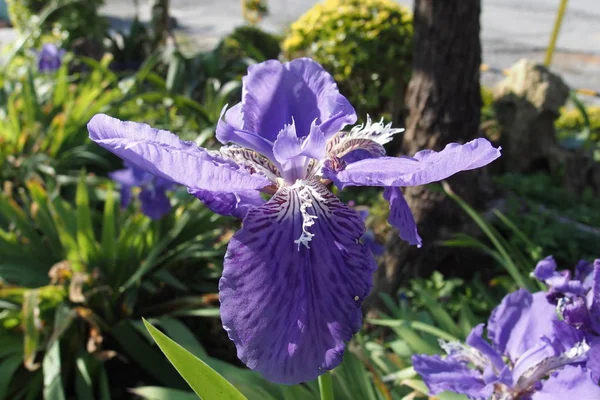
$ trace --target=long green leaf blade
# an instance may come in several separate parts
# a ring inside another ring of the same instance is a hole
[[[145,320],[143,320],[146,327],[152,337],[169,360],[194,391],[201,398],[207,400],[215,399],[228,400],[236,400],[247,399],[237,389],[220,375],[199,359],[173,341]]]

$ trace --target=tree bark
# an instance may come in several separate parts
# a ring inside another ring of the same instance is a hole
[[[449,142],[465,142],[479,136],[481,100],[479,77],[479,70],[481,62],[480,23],[481,0],[414,0],[414,38],[413,73],[406,96],[406,103],[409,110],[402,150],[402,154],[411,155],[422,149],[442,150]],[[436,243],[459,230],[464,221],[463,212],[439,190],[433,190],[428,187],[415,187],[405,189],[406,199],[414,214],[423,243],[423,248],[411,247],[398,238],[396,231],[387,241],[386,251],[375,279],[375,290],[393,295],[404,281],[417,276],[428,276],[434,268],[444,271],[457,267],[464,270],[468,265],[459,265],[464,261],[459,253],[454,253]],[[471,204],[482,198],[482,190],[477,180],[477,174],[472,171],[449,179],[452,189]]]

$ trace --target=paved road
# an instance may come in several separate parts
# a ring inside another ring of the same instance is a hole
[[[542,61],[560,0],[483,0],[481,39],[483,44],[483,58],[485,63],[498,68],[507,68],[523,57]],[[563,75],[568,84],[574,87],[590,88],[600,92],[600,0],[571,0],[564,20],[553,65],[554,69]],[[173,16],[178,19],[179,29],[192,37],[198,49],[206,49],[215,45],[221,37],[242,23],[240,0],[171,0]],[[263,28],[275,32],[283,32],[287,26],[310,8],[318,0],[269,0],[271,13],[261,24]],[[102,12],[110,17],[115,26],[124,26],[137,13],[133,0],[107,0]],[[148,20],[150,15],[150,0],[139,0],[139,14],[142,20]],[[501,78],[487,72],[483,77],[484,84],[491,84]],[[396,0],[401,4],[412,7],[412,0]],[[6,41],[6,36],[0,35],[0,41]]]
[[[481,33],[484,62],[498,68],[507,68],[523,57],[543,61],[544,51],[547,44],[560,0],[483,0]],[[600,0],[572,0],[569,5],[564,20],[553,65],[554,69],[562,74],[571,86],[590,88],[600,91]],[[234,27],[243,23],[239,0],[172,0],[172,13],[177,19],[181,30],[195,38],[198,48],[209,48]],[[287,26],[310,8],[318,0],[269,0],[271,13],[261,24],[263,28],[275,32],[283,32]],[[121,20],[131,18],[135,13],[132,0],[106,0],[105,14]],[[140,0],[140,16],[144,19],[149,18],[149,0]],[[483,77],[484,83],[490,84],[498,80],[498,76],[487,73]],[[396,0],[401,4],[412,7],[412,0]]]

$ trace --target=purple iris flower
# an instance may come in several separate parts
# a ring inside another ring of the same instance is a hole
[[[223,112],[216,131],[217,138],[224,146],[218,151],[205,150],[166,131],[160,131],[143,124],[120,121],[104,115],[95,115],[88,125],[91,139],[137,167],[160,177],[182,184],[214,212],[244,218],[242,228],[231,238],[224,262],[224,270],[219,286],[222,324],[237,348],[238,358],[273,382],[292,384],[312,380],[341,363],[346,341],[362,327],[361,302],[369,293],[376,264],[370,250],[359,241],[366,229],[358,213],[341,202],[327,187],[333,180],[338,186],[361,185],[386,187],[391,208],[390,222],[400,228],[401,237],[416,245],[420,243],[412,215],[398,187],[425,184],[443,179],[460,171],[482,167],[500,156],[500,152],[484,139],[477,139],[464,145],[450,144],[442,152],[422,151],[411,157],[386,157],[383,146],[398,130],[382,123],[368,122],[345,132],[343,127],[356,122],[355,111],[346,98],[340,94],[332,77],[317,62],[304,58],[285,63],[273,60],[251,66],[243,81],[242,102]],[[260,192],[273,195],[267,202]],[[355,151],[363,152],[363,156],[354,157]]]
[[[582,333],[591,347],[588,356],[587,366],[590,370],[596,382],[600,381],[600,258],[593,263],[582,260],[575,266],[575,274],[573,278],[569,270],[557,271],[557,265],[553,257],[548,257],[538,263],[533,275],[548,286],[547,300],[555,306],[559,316],[567,323]]]
[[[38,60],[38,70],[41,72],[53,72],[59,69],[61,65],[63,57],[66,51],[57,47],[56,45],[51,43],[43,44],[42,50],[38,52],[37,56]]]
[[[558,318],[553,305],[548,302],[544,291],[532,294],[522,289],[506,296],[501,303],[492,313],[487,325],[487,335],[489,342],[483,339],[484,324],[480,324],[472,330],[465,344],[441,342],[442,348],[448,353],[447,357],[420,355],[413,356],[413,367],[422,376],[432,395],[447,391],[463,394],[472,399],[518,400],[564,399],[568,396],[580,394],[587,399],[600,398],[600,388],[593,376],[593,372],[586,364],[590,349],[583,333]]]
[[[153,175],[141,169],[126,163],[126,168],[109,173],[110,178],[121,185],[121,207],[126,208],[131,201],[131,194],[132,188],[137,187],[141,188],[139,196],[142,213],[154,220],[159,219],[168,214],[171,209],[170,201],[165,192],[171,190],[174,185],[172,181],[159,177]]]

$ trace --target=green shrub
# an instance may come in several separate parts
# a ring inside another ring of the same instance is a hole
[[[242,26],[235,28],[233,32],[221,40],[217,48],[217,52],[223,57],[229,60],[239,59],[247,57],[259,62],[269,59],[277,59],[281,51],[280,38],[274,35],[252,26]]]
[[[292,24],[289,32],[282,45],[285,57],[292,59],[301,56],[309,56],[323,65],[334,77],[343,93],[349,98],[360,114],[367,112],[373,114],[396,111],[402,108],[403,94],[411,74],[412,44],[412,16],[408,10],[391,0],[327,0],[314,7]]]
[[[35,36],[44,35],[56,30],[66,32],[66,38],[69,43],[78,38],[92,38],[101,39],[108,25],[105,18],[101,18],[98,14],[98,9],[104,2],[104,0],[82,0],[78,1],[58,0],[52,2],[45,0],[7,0],[9,16],[13,25],[19,32],[24,33],[29,32],[32,28],[32,17],[39,15],[46,7],[55,6],[59,6],[39,27],[40,32]]]

